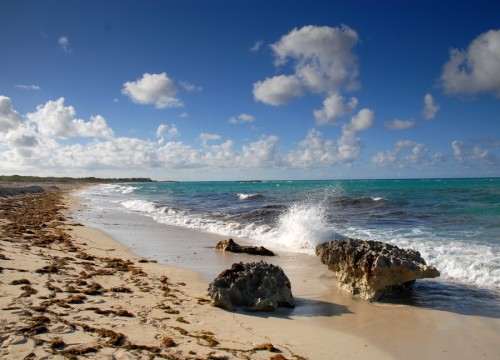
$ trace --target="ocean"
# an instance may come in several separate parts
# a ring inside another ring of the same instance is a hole
[[[182,182],[164,182],[102,185],[89,188],[79,194],[88,201],[87,217],[80,215],[80,220],[94,226],[88,211],[97,214],[121,213],[137,217],[147,216],[159,224],[184,228],[220,235],[221,239],[229,237],[287,253],[298,253],[313,256],[315,245],[336,238],[355,238],[381,241],[419,251],[428,264],[436,267],[442,273],[438,280],[418,282],[424,296],[439,298],[447,295],[456,298],[472,297],[469,302],[481,301],[494,307],[493,311],[497,311],[500,288],[500,178],[485,179],[416,179],[394,180],[288,181]],[[146,239],[143,247],[162,246],[157,243],[148,245]],[[149,249],[149,254],[156,253],[155,249]]]

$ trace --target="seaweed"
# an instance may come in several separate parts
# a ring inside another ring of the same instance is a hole
[[[24,279],[15,280],[11,281],[10,284],[11,285],[31,285],[31,283],[28,279],[22,278]]]
[[[165,336],[162,340],[162,345],[166,347],[173,347],[177,346],[177,345],[173,339],[169,337]]]
[[[119,287],[113,287],[108,290],[112,292],[123,293],[131,293],[133,292],[130,288],[122,286],[117,286]]]
[[[262,351],[277,352],[281,352],[281,351],[273,346],[273,344],[269,343],[263,343],[253,348],[253,350],[258,351]]]
[[[190,324],[189,321],[185,320],[184,317],[179,317],[175,319],[177,320],[175,321],[186,324]]]

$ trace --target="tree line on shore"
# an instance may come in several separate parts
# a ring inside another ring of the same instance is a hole
[[[0,175],[0,182],[24,182],[29,183],[54,182],[73,183],[71,182],[80,183],[113,183],[136,182],[154,182],[154,180],[147,178],[108,178],[86,177],[79,178],[67,177],[46,177],[32,176],[10,175]]]

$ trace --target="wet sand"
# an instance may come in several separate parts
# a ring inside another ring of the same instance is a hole
[[[403,305],[371,304],[336,290],[334,278],[315,258],[304,255],[280,253],[278,257],[265,259],[283,267],[291,282],[298,307],[270,313],[229,312],[210,306],[206,294],[208,282],[223,269],[238,261],[259,261],[259,257],[221,253],[211,248],[221,237],[175,228],[161,226],[146,218],[136,222],[125,215],[115,218],[105,212],[101,216],[100,230],[82,225],[68,214],[70,208],[79,220],[79,201],[68,188],[62,191],[51,190],[43,194],[28,194],[0,200],[0,285],[0,357],[8,359],[37,358],[90,358],[143,359],[150,358],[192,359],[335,359],[469,359],[474,358],[499,359],[500,319],[493,315],[483,316]],[[141,239],[145,226],[151,236],[148,245],[158,241],[156,251],[143,247]],[[193,237],[202,238],[194,246]]]

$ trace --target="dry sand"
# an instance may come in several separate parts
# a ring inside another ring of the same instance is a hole
[[[62,191],[52,189],[42,194],[28,194],[2,199],[0,205],[0,359],[80,358],[101,359],[147,359],[156,358],[179,359],[433,359],[500,359],[500,321],[494,317],[468,316],[455,313],[403,306],[370,304],[329,288],[334,286],[334,280],[327,271],[318,275],[321,280],[308,283],[308,277],[297,270],[289,274],[298,305],[296,309],[264,314],[225,311],[211,306],[206,296],[207,280],[199,273],[159,264],[135,255],[126,247],[98,230],[77,224],[64,210],[78,206],[78,201],[67,188]]]

